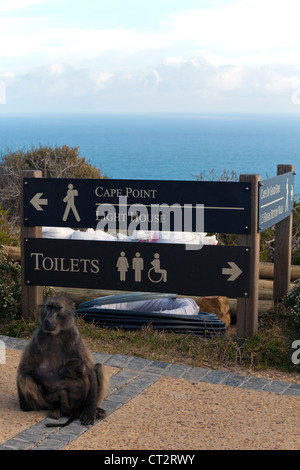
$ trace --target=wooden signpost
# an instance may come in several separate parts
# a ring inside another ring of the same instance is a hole
[[[25,226],[24,223],[25,218],[24,214],[24,210],[26,206],[26,199],[24,196],[24,176],[32,179],[37,178],[42,178],[42,171],[23,171],[23,176],[21,184],[21,190],[20,194],[21,200],[21,215],[20,213],[21,225],[20,229],[21,235],[21,269],[22,291],[22,315],[25,320],[33,319],[38,307],[43,302],[43,294],[42,287],[36,286],[31,287],[26,283],[25,274],[25,253],[23,244],[25,239],[29,237],[38,238],[42,238],[42,228],[39,226]]]
[[[21,233],[22,239],[23,317],[30,318],[42,299],[42,286],[46,285],[130,291],[165,292],[189,295],[223,295],[238,299],[237,322],[239,337],[251,337],[257,328],[259,265],[259,210],[262,205],[259,198],[260,175],[242,175],[238,183],[122,180],[52,179],[41,178],[41,172],[28,172],[24,173],[22,185],[23,208]],[[144,229],[194,231],[239,234],[239,246],[208,246],[198,247],[181,244],[174,244],[47,239],[42,239],[41,226],[84,228],[110,228],[112,223],[115,229]]]
[[[292,223],[293,215],[292,217],[293,203],[293,185],[286,191],[286,197],[289,201],[290,206],[290,210],[286,212],[287,216],[276,224],[275,229],[275,243],[274,266],[274,277],[273,298],[275,302],[279,302],[290,289],[291,271],[291,258],[292,236]],[[290,172],[294,172],[294,165],[279,165],[277,171],[279,176],[280,174],[283,179],[285,174]]]
[[[251,259],[250,260],[250,268],[248,273],[250,286],[250,295],[247,297],[242,298],[242,297],[237,298],[237,334],[239,338],[251,337],[257,329],[258,323],[259,270],[260,237],[257,229],[258,213],[257,201],[258,199],[258,184],[260,180],[260,175],[240,175],[240,181],[245,182],[251,187],[251,229],[250,234],[243,235],[239,235],[238,240],[239,245],[249,246]]]

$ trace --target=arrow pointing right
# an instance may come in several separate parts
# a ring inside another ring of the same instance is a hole
[[[242,270],[233,262],[227,262],[227,264],[231,267],[229,268],[223,268],[222,270],[222,274],[225,275],[230,275],[230,277],[226,280],[229,281],[234,281],[242,274]]]

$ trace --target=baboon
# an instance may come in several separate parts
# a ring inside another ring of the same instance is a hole
[[[81,423],[85,425],[93,424],[96,418],[105,417],[105,412],[100,406],[108,389],[109,380],[104,367],[100,364],[95,364],[91,353],[83,341],[75,323],[75,306],[71,299],[62,294],[48,299],[40,306],[38,313],[39,325],[22,354],[17,373],[17,384],[20,407],[23,411],[40,410],[50,410],[50,417],[57,418],[66,413],[72,417],[80,412]],[[60,381],[68,380],[67,376],[61,378],[60,373],[64,374],[64,368],[74,357],[79,361],[82,374],[82,378],[70,379],[66,387],[62,387],[60,397],[63,393],[62,390],[69,394],[70,398],[69,405],[72,401],[72,393],[76,400],[75,410],[65,406],[64,400],[54,400],[52,393],[56,393],[50,384],[58,386]],[[79,401],[81,406],[76,406]],[[70,380],[74,382],[73,387]],[[47,385],[50,387],[47,391]]]

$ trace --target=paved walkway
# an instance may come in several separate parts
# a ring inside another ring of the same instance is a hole
[[[152,435],[154,448],[160,445],[164,448],[169,448],[164,441],[170,438],[170,445],[184,446],[185,427],[193,427],[192,417],[197,416],[194,432],[190,439],[191,445],[200,446],[192,438],[202,430],[204,434],[210,426],[210,440],[214,433],[219,433],[222,426],[228,429],[230,419],[234,421],[234,429],[241,425],[250,426],[253,411],[257,411],[256,416],[270,409],[267,419],[272,421],[272,415],[279,407],[279,403],[285,403],[281,415],[274,418],[274,423],[266,423],[269,435],[271,431],[284,433],[279,429],[285,419],[289,420],[292,443],[291,448],[300,447],[299,422],[299,408],[300,384],[259,378],[245,374],[228,372],[148,360],[129,356],[94,353],[95,361],[105,363],[112,371],[109,395],[102,404],[109,416],[101,423],[107,422],[101,429],[103,446],[115,445],[109,440],[105,445],[105,439],[109,434],[109,427],[116,428],[121,426],[121,420],[125,419],[126,423],[121,434],[127,440],[123,448],[130,442],[133,449],[143,445],[139,440],[142,434],[149,432],[148,441],[150,450]],[[40,450],[76,448],[100,448],[93,444],[93,429],[99,426],[99,421],[93,426],[82,426],[78,420],[65,428],[47,428],[44,423],[50,420],[41,416],[39,421],[0,444],[0,450]],[[7,349],[22,351],[26,343],[24,340],[0,336],[0,340],[4,341]],[[163,426],[159,425],[156,431],[153,427],[155,420],[153,416],[157,416],[157,423],[164,416],[168,423],[160,443],[156,440]],[[195,402],[201,407],[205,402],[207,418],[211,412],[215,418],[209,423],[203,421],[203,413],[197,415]],[[222,415],[224,407],[222,402],[225,398],[231,402],[232,416],[228,407],[227,415]],[[144,413],[140,418],[142,425],[134,432],[135,417],[141,412],[142,407]],[[274,449],[278,444],[278,434],[274,435]],[[265,425],[253,422],[250,429]],[[216,429],[214,425],[216,418],[220,420]],[[243,401],[243,408],[239,407],[239,401]],[[220,434],[216,434],[216,438],[220,443]],[[168,397],[171,398],[171,404],[167,405]],[[209,440],[207,441],[206,448],[210,448]],[[294,428],[298,418],[298,429]],[[174,414],[178,415],[173,424]],[[235,421],[237,413],[240,421]],[[243,412],[247,413],[246,418],[242,416]],[[178,437],[174,436],[178,430]],[[6,365],[0,365],[0,369]],[[184,409],[180,409],[181,404]]]

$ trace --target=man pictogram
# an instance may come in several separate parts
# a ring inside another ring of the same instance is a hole
[[[137,282],[141,282],[141,272],[144,268],[144,264],[143,257],[142,259],[139,252],[137,252],[134,257],[132,263],[132,268],[134,269],[135,273],[135,281]]]

